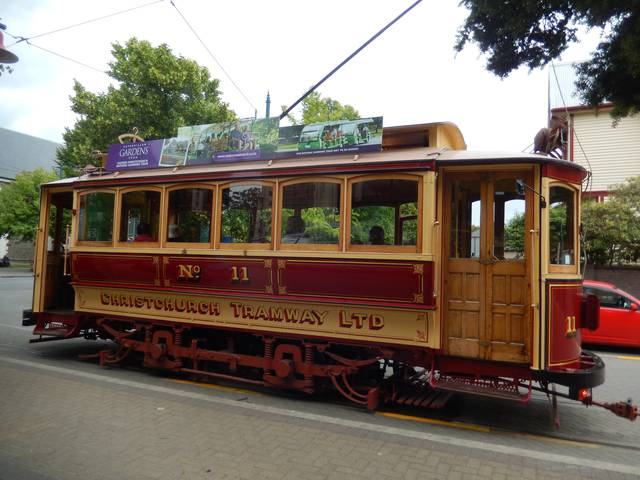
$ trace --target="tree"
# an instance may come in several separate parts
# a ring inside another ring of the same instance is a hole
[[[0,75],[1,77],[3,73],[9,73],[7,74],[13,73],[13,69],[9,66],[0,64]]]
[[[58,151],[57,160],[66,175],[75,175],[81,167],[93,162],[92,154],[95,150],[106,151],[108,145],[115,142],[118,135],[138,129],[138,134],[146,139],[166,138],[175,136],[180,126],[228,121],[234,119],[234,114],[220,98],[219,81],[211,78],[207,69],[188,59],[175,56],[166,44],[153,48],[150,43],[132,38],[124,46],[114,42],[112,52],[114,61],[109,64],[108,75],[118,82],[118,86],[110,86],[106,93],[90,93],[78,81],[74,83],[74,94],[71,98],[71,109],[80,116],[73,129],[67,129],[63,135],[65,146]]]
[[[286,116],[294,125],[315,123],[333,120],[340,120],[347,119],[352,120],[360,118],[358,111],[350,105],[343,105],[339,102],[328,97],[323,98],[318,91],[310,93],[301,103],[302,107],[302,117],[301,122],[291,114]],[[285,111],[287,107],[283,105],[281,110]]]
[[[488,55],[487,68],[500,77],[505,77],[513,70],[524,64],[532,69],[541,67],[558,57],[572,43],[576,42],[578,27],[601,28],[605,32],[603,38],[590,60],[579,64],[577,87],[579,93],[586,102],[594,106],[607,100],[615,104],[612,113],[615,119],[640,111],[640,55],[640,10],[635,0],[555,0],[543,2],[536,0],[504,0],[500,2],[490,2],[482,0],[461,0],[461,4],[471,11],[458,33],[456,50],[461,51],[467,42],[476,42],[483,53]]]
[[[17,173],[15,181],[5,186],[0,189],[0,227],[0,236],[8,235],[8,237],[30,241],[34,239],[38,222],[40,185],[57,179],[56,173],[48,172],[41,167],[31,172]]]
[[[607,201],[600,203],[593,201],[584,202],[582,208],[582,222],[585,240],[585,246],[589,261],[597,265],[610,265],[636,262],[640,261],[640,177],[634,177],[616,188],[611,196]]]

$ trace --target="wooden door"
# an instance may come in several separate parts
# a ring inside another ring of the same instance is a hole
[[[531,194],[524,185],[531,185],[527,172],[474,175],[450,175],[445,178],[444,243],[445,260],[443,270],[445,351],[451,355],[520,363],[530,361],[530,343],[529,273],[531,214]]]

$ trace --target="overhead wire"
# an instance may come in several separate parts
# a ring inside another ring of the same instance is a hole
[[[16,35],[4,31],[16,41],[6,46],[8,48],[23,42],[29,45],[40,49],[46,52],[90,69],[102,73],[108,73],[102,70],[62,54],[58,53],[36,44],[32,43],[31,40],[85,25],[119,15],[143,8],[165,1],[166,0],[156,0],[140,5],[90,19],[28,37]],[[216,57],[181,11],[178,8],[172,0],[169,0],[171,4],[182,19],[216,64],[231,83],[244,99],[252,108],[257,113],[257,109],[244,92],[234,80]]]
[[[107,74],[108,76],[108,72],[92,66],[87,64],[80,61],[53,51],[39,45],[37,45],[28,40],[27,39],[26,43],[31,46],[35,47],[48,53],[77,64],[85,67],[100,73]]]
[[[126,13],[152,5],[163,2],[165,0],[155,0],[151,2],[122,10],[98,17],[52,30],[29,37],[25,37],[10,35],[14,38],[18,40],[7,47],[8,48],[19,43],[24,42],[45,36],[81,26],[98,21],[108,18]]]
[[[209,48],[205,43],[200,36],[182,13],[175,4],[173,0],[170,0],[170,3],[183,20],[188,27],[220,69],[236,89],[242,96],[247,103],[257,112],[257,109],[237,84],[215,56],[213,54]]]

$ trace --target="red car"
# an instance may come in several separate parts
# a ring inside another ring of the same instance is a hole
[[[601,307],[599,327],[596,331],[590,331],[582,328],[582,343],[589,343],[626,346],[635,346],[640,347],[640,300],[609,283],[585,280],[583,286],[584,294],[594,294],[599,298]]]

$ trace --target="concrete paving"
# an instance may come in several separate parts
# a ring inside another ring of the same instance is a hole
[[[348,421],[252,404],[252,399],[242,394],[231,394],[225,399],[196,391],[161,387],[115,378],[108,373],[100,375],[0,356],[0,462],[2,479],[67,479],[72,478],[115,479],[400,479],[425,478],[468,479],[475,478],[502,479],[637,478],[640,468],[579,459],[553,453],[531,454],[523,449],[487,445],[485,449],[473,440],[444,440],[443,436],[431,434],[416,435],[402,430],[364,422]]]

